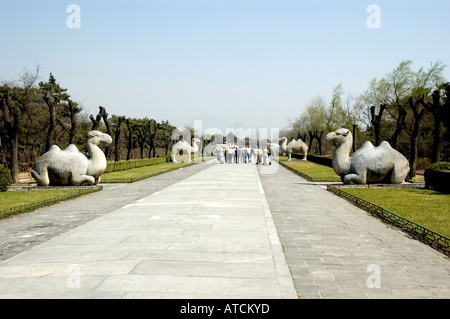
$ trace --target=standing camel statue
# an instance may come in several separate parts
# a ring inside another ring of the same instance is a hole
[[[31,174],[39,186],[58,185],[90,186],[98,184],[100,180],[100,176],[105,170],[107,166],[107,162],[104,154],[99,145],[111,145],[112,139],[110,135],[95,130],[89,132],[86,137],[86,145],[88,156],[79,151],[75,144],[70,144],[65,150],[61,150],[57,145],[53,145],[49,150],[38,158],[34,164],[32,169]]]
[[[332,164],[333,168],[337,175],[341,176],[343,184],[361,184],[382,182],[399,184],[403,182],[410,169],[408,161],[401,153],[391,147],[388,142],[384,141],[376,148],[370,141],[366,141],[358,150],[349,157],[350,150],[352,149],[352,135],[348,129],[342,128],[332,132],[328,133],[325,140],[337,145],[333,155]]]
[[[177,163],[178,163],[176,156],[180,155],[180,151],[182,151],[183,155],[187,155],[187,159],[186,162],[192,162],[191,155],[194,154],[199,153],[200,149],[200,145],[201,141],[197,138],[193,138],[192,141],[192,146],[184,140],[180,141],[179,141],[173,145],[171,154],[172,158],[172,162]]]
[[[291,142],[287,143],[287,138],[285,137],[281,137],[280,140],[281,144],[280,146],[280,150],[288,155],[288,157],[287,161],[291,161],[291,156],[293,152],[294,150],[303,154],[303,156],[302,160],[307,160],[307,158],[308,146],[300,139],[296,140],[292,138]]]

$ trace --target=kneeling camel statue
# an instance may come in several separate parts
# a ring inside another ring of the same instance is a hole
[[[325,140],[337,145],[333,155],[332,164],[333,168],[337,175],[341,176],[343,184],[355,184],[378,183],[382,182],[387,183],[399,184],[403,182],[409,171],[409,164],[407,159],[399,152],[391,147],[388,142],[384,141],[376,148],[370,141],[366,141],[350,158],[349,154],[352,147],[352,135],[348,129],[341,128],[333,132],[328,133]]]
[[[96,185],[100,180],[100,176],[105,170],[107,166],[106,158],[102,150],[98,145],[109,145],[112,141],[110,135],[95,130],[89,132],[86,137],[86,144],[88,156],[79,151],[75,144],[70,144],[65,150],[61,150],[57,145],[53,145],[47,152],[40,156],[34,164],[32,169],[31,174],[39,186],[58,185],[64,185],[85,186]]]

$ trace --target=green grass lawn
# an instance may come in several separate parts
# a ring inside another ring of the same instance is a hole
[[[48,206],[62,201],[72,199],[98,190],[96,189],[88,189],[84,190],[76,189],[72,189],[68,190],[54,190],[32,191],[14,191],[0,192],[0,220],[17,214],[29,212],[38,208]]]
[[[446,237],[450,239],[450,194],[448,194],[426,189],[408,189],[386,188],[341,188],[341,190],[384,208],[404,218],[414,222],[428,229]]]
[[[279,159],[280,163],[300,172],[310,177],[312,182],[340,182],[341,180],[339,176],[334,172],[333,168],[323,165],[308,161],[304,161],[296,159],[293,159],[289,162],[286,161],[287,157],[285,156],[280,156]]]
[[[117,182],[122,183],[132,182],[146,178],[154,176],[173,170],[192,165],[195,163],[161,163],[137,168],[114,172],[106,173],[101,176],[101,183],[113,183]]]

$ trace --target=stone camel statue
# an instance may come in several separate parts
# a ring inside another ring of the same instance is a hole
[[[58,185],[90,186],[98,184],[100,180],[100,176],[105,170],[107,166],[106,158],[102,150],[98,145],[109,145],[112,141],[111,135],[94,130],[87,133],[86,138],[86,144],[88,156],[79,151],[75,144],[70,144],[65,150],[61,150],[58,145],[52,145],[49,150],[38,158],[34,164],[32,169],[31,174],[39,186]]]
[[[181,140],[174,144],[172,148],[171,156],[172,158],[172,162],[177,163],[179,163],[178,162],[175,156],[180,155],[180,151],[183,151],[183,155],[187,154],[187,158],[186,162],[192,162],[191,157],[192,154],[199,153],[201,140],[197,138],[193,138],[192,141],[192,146],[186,141],[185,140]]]
[[[281,137],[279,141],[281,142],[280,149],[282,153],[287,153],[288,157],[287,161],[291,161],[291,156],[293,151],[297,151],[303,154],[303,156],[302,160],[307,160],[307,158],[308,146],[300,139],[297,140],[293,139],[288,143],[287,142],[287,138],[285,137]]]
[[[352,135],[348,129],[341,128],[333,132],[328,133],[325,140],[337,145],[333,155],[332,164],[333,168],[337,175],[341,176],[343,184],[361,184],[383,182],[388,183],[399,184],[403,182],[410,169],[408,161],[401,153],[391,147],[388,142],[384,141],[376,148],[370,141],[366,141],[360,148],[349,157],[350,150],[352,149]]]

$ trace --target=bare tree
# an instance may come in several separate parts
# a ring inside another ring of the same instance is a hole
[[[439,162],[441,158],[442,146],[443,129],[443,125],[445,118],[449,116],[450,112],[450,104],[449,100],[450,94],[450,84],[446,82],[443,86],[446,98],[443,97],[440,89],[434,90],[432,94],[431,100],[428,98],[423,101],[423,106],[433,115],[434,121],[433,146],[432,144],[432,163]]]
[[[409,174],[410,178],[414,177],[416,172],[418,152],[418,141],[419,135],[422,125],[426,110],[424,107],[421,107],[421,103],[423,106],[423,101],[424,97],[417,99],[413,99],[413,95],[409,99],[409,105],[413,113],[414,119],[413,123],[413,127],[410,139],[410,157],[409,161],[410,165],[410,170]]]
[[[386,110],[387,106],[386,104],[382,104],[379,106],[379,110],[378,114],[374,113],[376,112],[376,106],[371,106],[370,109],[371,119],[371,123],[374,129],[375,139],[375,145],[378,146],[381,142],[381,123],[384,110]]]
[[[119,148],[120,142],[120,138],[122,131],[122,125],[125,121],[125,117],[123,116],[119,116],[117,119],[117,123],[115,128],[114,131],[114,161],[116,162],[120,160],[120,146]]]
[[[388,112],[390,112],[391,116],[396,119],[396,124],[393,135],[390,140],[390,144],[394,149],[398,149],[399,136],[404,128],[407,113],[408,101],[408,97],[411,93],[412,83],[411,84],[412,73],[410,66],[413,62],[409,60],[405,60],[400,63],[387,77],[392,92],[391,95],[391,104],[395,107],[396,115],[387,108]]]
[[[67,102],[67,107],[66,112],[69,117],[70,121],[70,126],[69,128],[65,122],[60,118],[58,116],[57,120],[58,124],[69,134],[69,144],[73,144],[76,133],[77,125],[77,117],[76,119],[77,114],[82,110],[79,106],[78,108],[78,103],[74,102],[70,99],[68,99]]]
[[[364,93],[363,98],[366,104],[370,105],[370,123],[374,130],[375,139],[374,143],[377,147],[381,142],[382,131],[381,130],[384,112],[387,108],[390,102],[390,87],[388,82],[384,77],[379,80],[373,79],[369,82],[369,89]]]
[[[344,126],[348,125],[352,127],[353,142],[352,147],[352,151],[355,152],[357,147],[357,143],[358,129],[362,120],[361,121],[362,114],[363,104],[361,96],[348,95],[342,104],[342,105],[338,110],[339,116]]]

